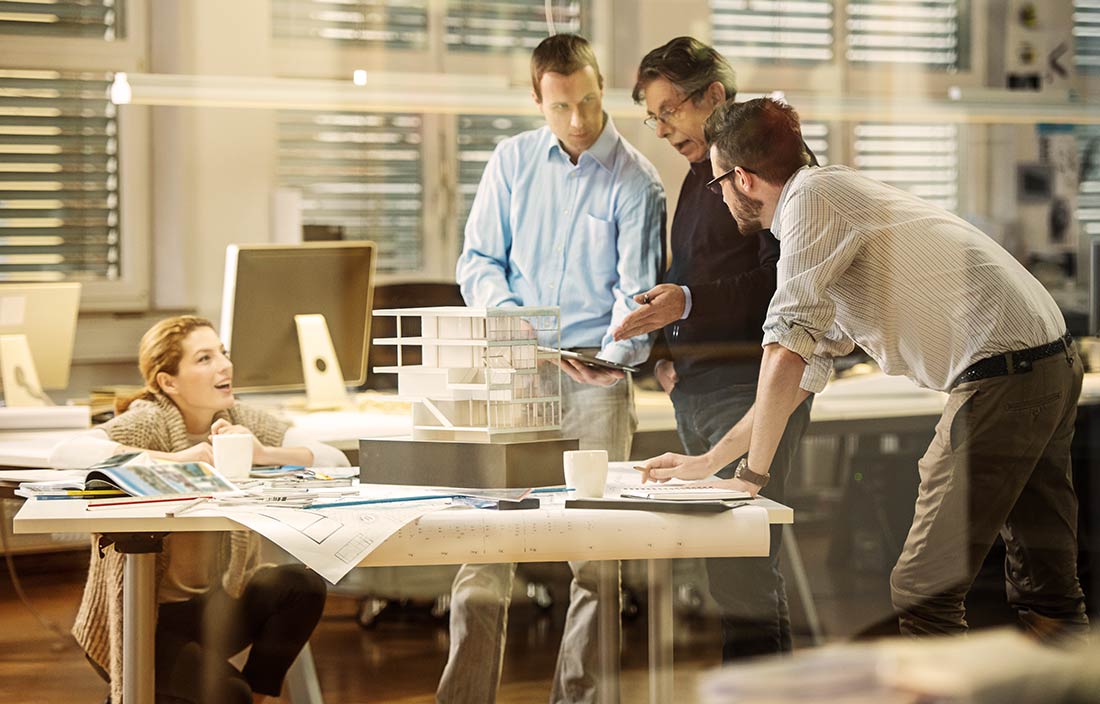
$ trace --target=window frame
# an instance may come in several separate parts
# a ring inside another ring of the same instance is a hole
[[[117,115],[119,154],[119,247],[120,267],[118,280],[84,282],[80,307],[81,312],[131,312],[148,310],[151,304],[151,137],[149,108],[135,106],[119,106]],[[91,38],[2,36],[5,50],[0,57],[1,68],[70,71],[133,72],[143,70],[147,64],[148,6],[146,0],[119,0],[126,3],[126,38],[110,42]]]

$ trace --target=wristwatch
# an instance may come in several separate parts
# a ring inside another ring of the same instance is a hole
[[[762,489],[766,487],[770,480],[770,474],[766,473],[764,474],[756,473],[749,469],[748,465],[747,456],[740,460],[735,470],[734,477],[756,485]]]

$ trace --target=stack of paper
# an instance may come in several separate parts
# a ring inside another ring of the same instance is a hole
[[[620,495],[625,498],[633,498],[668,501],[704,501],[745,500],[753,498],[748,492],[707,484],[659,484],[632,486],[623,487]]]
[[[10,407],[0,406],[0,429],[7,430],[66,429],[85,429],[91,426],[89,406],[44,406]]]

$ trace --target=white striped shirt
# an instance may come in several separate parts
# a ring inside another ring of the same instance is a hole
[[[983,358],[1049,343],[1065,334],[1065,320],[1049,293],[1018,261],[981,231],[954,215],[911,194],[873,180],[847,167],[831,166],[822,168],[806,167],[795,173],[781,192],[770,231],[781,241],[777,291],[772,298],[765,323],[763,345],[777,343],[800,355],[808,364],[800,387],[815,394],[823,389],[832,371],[832,358],[850,353],[857,343],[887,374],[908,376],[921,386],[945,391],[964,369]]]

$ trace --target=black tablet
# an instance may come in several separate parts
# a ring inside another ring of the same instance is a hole
[[[633,366],[625,365],[569,350],[558,350],[554,348],[539,346],[540,351],[555,353],[559,353],[561,357],[578,361],[586,365],[591,367],[612,369],[625,372],[630,372],[634,373],[638,372],[638,368]]]

